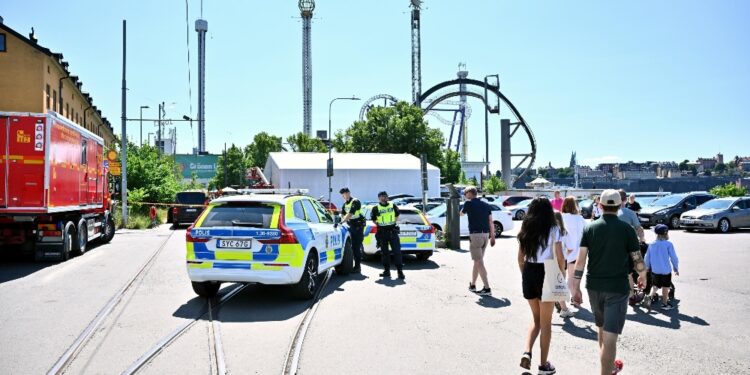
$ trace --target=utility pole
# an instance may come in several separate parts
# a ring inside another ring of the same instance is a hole
[[[123,20],[122,25],[122,95],[122,104],[121,115],[122,129],[121,164],[122,168],[121,172],[121,186],[122,208],[122,225],[125,226],[128,221],[127,187],[127,144],[126,121],[126,95],[127,91],[126,84],[126,20]]]
[[[140,142],[140,146],[143,146],[142,138],[143,132],[142,125],[143,117],[142,113],[143,109],[147,109],[150,107],[148,106],[140,106]]]
[[[157,141],[157,149],[160,155],[163,153],[164,149],[163,150],[162,138],[161,123],[162,115],[165,105],[163,101],[159,106],[158,120]]]
[[[228,173],[227,168],[227,164],[226,160],[227,156],[226,141],[224,144],[223,167],[224,169],[224,187],[228,186],[227,185],[227,175]]]

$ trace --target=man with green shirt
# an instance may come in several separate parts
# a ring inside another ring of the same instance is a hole
[[[571,287],[573,301],[579,304],[583,302],[580,284],[588,256],[588,269],[586,286],[598,330],[598,338],[600,350],[601,375],[612,375],[615,364],[617,339],[623,329],[627,310],[630,287],[628,277],[631,267],[629,260],[633,259],[634,267],[639,274],[638,283],[646,283],[646,270],[640,251],[639,242],[635,231],[632,226],[620,220],[617,215],[622,202],[619,191],[614,190],[604,190],[601,196],[600,205],[603,211],[602,218],[591,222],[585,229],[581,241],[581,246]]]

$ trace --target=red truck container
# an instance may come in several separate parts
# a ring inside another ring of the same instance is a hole
[[[65,260],[72,254],[85,252],[90,241],[110,242],[114,235],[114,223],[111,213],[111,202],[104,159],[104,146],[103,139],[54,112],[45,114],[0,112],[0,248],[5,249],[15,245],[22,247],[25,251],[33,252],[36,260],[51,258]]]

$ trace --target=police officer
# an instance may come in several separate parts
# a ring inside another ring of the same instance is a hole
[[[362,213],[362,207],[361,203],[358,199],[351,196],[350,191],[346,186],[339,191],[345,202],[341,211],[342,219],[341,223],[348,223],[352,244],[352,248],[354,259],[354,273],[361,273],[361,249],[363,240],[365,224],[365,219]]]
[[[392,251],[399,279],[406,279],[403,270],[401,248],[397,223],[399,215],[398,207],[388,201],[388,195],[384,190],[378,194],[379,204],[373,207],[371,214],[371,219],[377,226],[376,239],[381,250],[382,260],[384,268],[384,272],[379,275],[388,279],[391,275],[390,270],[390,256]]]

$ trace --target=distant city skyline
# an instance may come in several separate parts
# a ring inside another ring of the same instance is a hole
[[[539,144],[536,166],[568,166],[571,151],[577,151],[579,164],[593,166],[605,162],[685,160],[722,154],[727,158],[747,154],[750,131],[750,63],[750,26],[745,20],[750,3],[685,1],[606,3],[590,1],[547,3],[478,1],[473,4],[427,0],[422,5],[422,90],[455,77],[458,62],[466,62],[470,78],[481,79],[487,74],[500,74],[502,91],[518,108],[531,127]],[[143,117],[156,118],[157,103],[167,102],[167,118],[197,117],[197,42],[193,24],[200,15],[201,2],[189,1],[190,10],[186,26],[184,3],[134,1],[114,4],[85,0],[72,3],[9,0],[0,11],[6,25],[27,36],[33,26],[40,44],[64,55],[72,73],[78,76],[119,133],[121,48],[121,19],[128,19],[128,117],[137,119],[139,105],[150,105]],[[203,17],[211,23],[206,42],[206,149],[218,154],[226,141],[245,146],[260,130],[285,137],[302,129],[301,28],[297,1],[250,3],[232,1],[203,3]],[[355,95],[364,99],[384,92],[409,101],[411,88],[410,63],[409,0],[397,0],[373,7],[363,2],[317,3],[312,30],[313,104],[313,132],[327,128],[329,100],[335,97]],[[480,101],[469,99],[474,112],[469,122],[470,160],[482,160],[484,153],[484,132]],[[345,128],[358,117],[361,102],[341,102],[332,111],[333,130]],[[177,139],[179,153],[188,153],[198,144],[196,130],[179,124]],[[490,136],[492,171],[500,169],[498,119]],[[189,96],[186,35],[190,40],[192,92]],[[428,121],[447,135],[449,128],[428,116]],[[60,19],[85,20],[59,27]],[[156,127],[144,124],[144,137]]]

